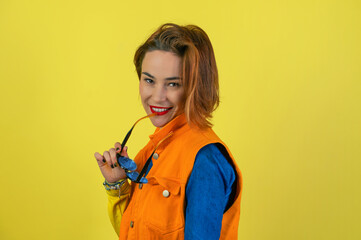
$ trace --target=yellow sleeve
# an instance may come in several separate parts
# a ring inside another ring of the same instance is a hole
[[[126,182],[121,186],[120,190],[106,190],[108,197],[108,213],[109,217],[114,229],[118,236],[119,236],[120,224],[122,217],[124,211],[127,205],[128,205],[130,193],[130,185],[126,179]]]

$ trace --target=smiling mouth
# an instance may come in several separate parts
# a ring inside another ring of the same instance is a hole
[[[150,105],[150,109],[152,113],[156,113],[158,116],[167,114],[173,107],[158,107]]]

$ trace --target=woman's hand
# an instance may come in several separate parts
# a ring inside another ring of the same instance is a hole
[[[96,159],[101,172],[105,179],[108,183],[113,183],[125,178],[126,178],[126,175],[124,169],[123,169],[119,166],[118,166],[116,154],[118,153],[120,154],[121,144],[118,142],[114,144],[115,148],[112,148],[107,151],[104,152],[103,155],[97,152],[94,155]],[[123,156],[128,157],[127,151],[127,147],[124,147],[123,151],[121,154]]]

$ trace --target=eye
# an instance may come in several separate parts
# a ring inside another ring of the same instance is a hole
[[[152,84],[154,81],[153,80],[149,78],[145,78],[144,81],[147,83]]]
[[[170,82],[168,85],[168,86],[173,87],[178,87],[181,85],[179,83],[175,82]]]

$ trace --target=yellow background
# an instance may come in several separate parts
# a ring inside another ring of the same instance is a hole
[[[356,0],[255,1],[162,1],[158,0],[118,1],[44,1],[2,1],[0,7],[1,171],[0,240],[31,239],[117,239],[106,213],[106,197],[102,184],[103,179],[93,156],[94,151],[103,152],[122,139],[133,122],[144,114],[138,95],[137,79],[132,61],[135,50],[161,23],[170,22],[199,25],[208,33],[214,46],[220,75],[221,105],[214,115],[215,130],[230,147],[243,173],[244,183],[239,239],[255,240],[272,239],[361,239],[361,173],[361,2]],[[149,121],[140,124],[128,144],[132,157],[144,145],[153,129]]]

